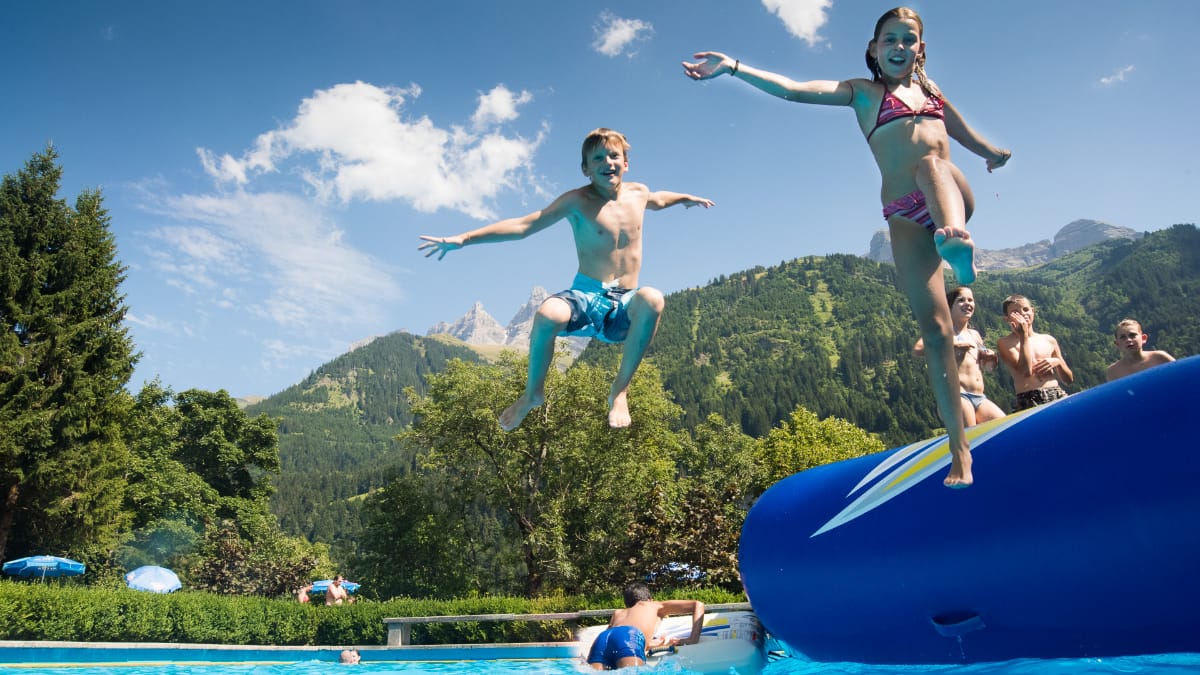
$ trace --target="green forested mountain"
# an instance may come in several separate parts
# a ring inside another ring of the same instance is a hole
[[[913,358],[910,351],[919,333],[903,296],[895,287],[894,268],[855,256],[835,255],[824,258],[807,258],[721,277],[705,287],[669,295],[660,328],[647,357],[661,368],[665,385],[686,412],[685,425],[694,426],[712,411],[740,422],[745,433],[759,438],[798,404],[822,416],[839,416],[881,436],[889,447],[928,437],[940,425],[922,360]],[[1014,292],[1029,297],[1038,311],[1034,330],[1055,335],[1077,378],[1070,392],[1103,383],[1106,366],[1119,356],[1112,344],[1113,325],[1123,318],[1137,318],[1151,335],[1150,348],[1164,349],[1179,357],[1200,353],[1200,234],[1194,225],[1178,225],[1135,241],[1112,239],[1032,269],[982,274],[973,287],[978,306],[973,323],[990,346],[1009,331],[1001,316],[1002,299]],[[986,375],[988,395],[1006,410],[1013,410],[1012,380],[1002,370]],[[592,345],[580,358],[585,363],[615,363],[620,353],[610,345]]]
[[[279,420],[278,434],[281,471],[271,505],[285,531],[332,545],[335,558],[353,552],[361,524],[356,499],[381,486],[388,471],[413,463],[412,452],[405,453],[393,438],[412,421],[404,389],[409,386],[424,393],[426,374],[441,370],[449,359],[457,358],[473,362],[481,360],[471,349],[435,338],[422,338],[401,332],[377,339],[322,366],[302,382],[247,408],[247,415],[265,414]]]
[[[809,258],[722,276],[704,287],[670,294],[660,328],[647,359],[659,368],[665,387],[685,412],[681,424],[693,432],[714,411],[752,437],[762,437],[801,405],[821,417],[838,416],[880,436],[889,448],[930,436],[940,425],[922,360],[910,355],[918,332],[904,298],[895,287],[894,268],[848,254]],[[397,333],[336,359],[297,385],[247,410],[280,418],[280,455],[283,468],[273,506],[287,531],[334,544],[334,557],[344,559],[362,525],[356,498],[381,485],[388,469],[407,470],[414,458],[392,439],[410,420],[403,388],[409,385],[424,393],[424,374],[441,370],[448,358],[479,359],[469,348]],[[1056,336],[1077,379],[1070,392],[1103,383],[1105,367],[1119,356],[1112,344],[1112,328],[1122,317],[1138,318],[1151,337],[1149,348],[1165,349],[1179,358],[1200,352],[1200,234],[1194,225],[1178,225],[1135,241],[1117,240],[1098,244],[1037,268],[983,274],[973,287],[978,306],[974,324],[990,345],[1009,331],[999,312],[1003,298],[1015,292],[1029,297],[1039,312],[1034,329]],[[1004,372],[987,374],[988,395],[1007,411],[1013,408],[1012,382]],[[619,359],[619,349],[593,341],[579,362],[610,368]],[[497,412],[508,401],[496,401]]]

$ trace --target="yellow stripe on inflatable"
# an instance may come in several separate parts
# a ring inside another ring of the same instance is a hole
[[[878,466],[868,473],[848,497],[870,483],[879,475],[883,476],[880,480],[810,536],[814,537],[847,523],[871,511],[950,465],[949,441],[947,435],[937,438],[909,445],[891,454]],[[1065,399],[1060,399],[1049,404],[1018,412],[1008,416],[980,424],[966,430],[966,436],[974,451],[978,451],[994,436],[1031,415],[1044,410]],[[926,447],[910,457],[905,457],[921,445]],[[891,467],[898,457],[898,466]]]

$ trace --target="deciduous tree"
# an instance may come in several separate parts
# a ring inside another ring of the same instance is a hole
[[[821,418],[799,405],[787,420],[783,421],[758,442],[758,483],[753,490],[758,495],[774,483],[793,474],[813,467],[885,450],[882,441],[841,418]]]
[[[678,509],[675,461],[685,439],[671,428],[680,412],[669,400],[653,367],[642,367],[629,392],[634,423],[628,429],[614,430],[607,427],[607,395],[613,372],[576,363],[565,375],[552,368],[546,387],[546,401],[513,432],[502,432],[495,419],[499,411],[518,396],[524,384],[525,361],[511,356],[494,366],[452,362],[444,372],[430,377],[427,397],[411,396],[416,420],[404,439],[422,449],[426,474],[470,490],[448,489],[448,495],[474,494],[482,504],[459,504],[465,512],[477,507],[503,516],[509,539],[520,549],[524,586],[516,591],[532,596],[555,590],[571,592],[598,586],[608,589],[639,569],[648,570],[656,561],[631,560],[644,544],[632,538],[636,523],[671,516]]]

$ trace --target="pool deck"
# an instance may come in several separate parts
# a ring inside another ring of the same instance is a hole
[[[576,658],[579,647],[578,642],[478,644],[401,646],[279,646],[114,642],[32,641],[0,641],[0,666],[9,665],[52,664],[56,665],[79,664],[214,663],[290,663],[315,660],[337,662],[341,651],[348,648],[358,649],[363,661],[435,661],[522,660]]]

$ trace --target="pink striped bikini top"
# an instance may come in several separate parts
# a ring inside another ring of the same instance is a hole
[[[929,93],[920,110],[914,110],[885,87],[875,126],[867,136],[868,142],[878,128],[897,119],[916,117],[931,117],[944,120],[944,102],[938,97]]]

